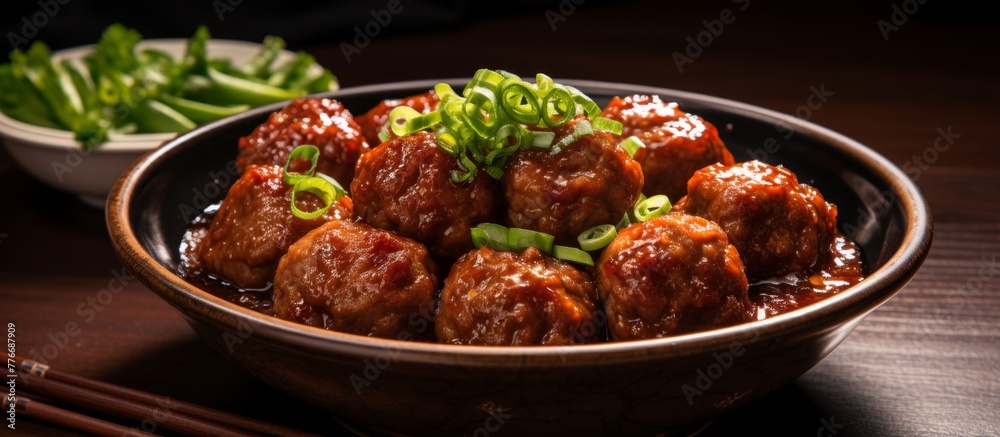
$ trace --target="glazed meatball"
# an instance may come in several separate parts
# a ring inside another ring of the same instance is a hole
[[[440,101],[434,91],[429,91],[425,93],[407,97],[403,99],[396,99],[384,100],[364,114],[356,118],[357,122],[360,126],[363,134],[369,145],[377,145],[382,142],[379,138],[378,134],[386,128],[388,124],[388,117],[391,110],[398,106],[408,106],[422,113],[426,113],[436,110]]]
[[[828,249],[836,230],[837,207],[826,202],[816,189],[798,182],[796,175],[782,166],[775,167],[759,161],[750,161],[731,166],[716,164],[700,170],[688,182],[688,194],[676,205],[675,210],[703,217],[720,225],[739,252],[749,279],[755,281],[804,270],[814,265]]]
[[[634,159],[641,164],[645,179],[643,191],[646,195],[666,194],[673,203],[685,195],[687,182],[696,170],[715,163],[734,164],[733,156],[722,142],[715,127],[700,117],[681,111],[676,103],[665,103],[656,95],[635,95],[623,98],[615,97],[603,111],[602,116],[623,122],[623,129],[620,139],[636,136],[646,145],[635,153]]]
[[[292,187],[282,181],[282,167],[274,165],[249,167],[230,189],[211,222],[203,240],[195,245],[201,265],[207,272],[218,275],[240,288],[249,289],[264,288],[272,281],[280,259],[294,242],[311,230],[330,220],[352,218],[352,201],[346,197],[339,198],[323,216],[312,220],[303,220],[291,214],[290,203]],[[304,211],[312,211],[322,207],[322,202],[316,195],[296,196],[297,206]]]
[[[319,148],[320,154],[316,171],[332,177],[347,187],[353,178],[355,165],[359,157],[370,149],[362,134],[360,126],[355,122],[351,114],[340,102],[330,99],[305,98],[295,100],[282,110],[271,114],[267,121],[255,129],[250,135],[240,138],[237,165],[241,172],[251,165],[277,164],[283,166],[292,150],[301,145],[313,145]]]
[[[500,346],[523,345],[565,345],[597,341],[603,329],[603,318],[597,312],[599,307],[593,282],[586,274],[531,247],[520,253],[495,251],[485,246],[462,256],[452,268],[443,288],[435,325],[438,341],[445,343]]]
[[[451,261],[474,248],[469,229],[482,222],[497,222],[502,210],[498,183],[480,170],[472,182],[459,184],[452,182],[450,172],[461,169],[456,159],[436,146],[434,134],[426,132],[417,133],[385,142],[362,157],[357,166],[357,175],[351,187],[356,217],[367,224],[411,238],[427,245],[437,260]]]
[[[427,319],[432,319],[438,283],[435,264],[429,257],[426,247],[410,239],[359,223],[338,220],[329,222],[311,232],[291,246],[279,265],[274,284],[274,311],[280,318],[330,330],[380,338],[429,340],[434,332]]]
[[[618,146],[610,134],[596,130],[593,135],[585,135],[554,155],[545,150],[521,150],[513,155],[505,170],[502,180],[507,207],[506,222],[508,226],[530,229],[554,235],[558,244],[575,245],[578,234],[596,225],[619,222],[626,211],[630,210],[638,198],[643,184],[643,175],[640,165]],[[574,119],[555,129],[557,141],[572,132],[579,119]]]
[[[603,253],[596,266],[596,277],[598,292],[606,307],[608,328],[612,340],[633,340],[669,336],[723,327],[750,321],[753,311],[748,295],[748,282],[736,249],[730,245],[724,232],[715,224],[699,217],[680,214],[668,214],[648,221],[634,224],[622,230]]]

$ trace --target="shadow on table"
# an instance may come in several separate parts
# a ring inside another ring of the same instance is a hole
[[[101,380],[179,400],[323,435],[354,435],[338,423],[332,415],[273,389],[226,359],[197,339],[163,344],[140,355],[103,375],[96,375]]]

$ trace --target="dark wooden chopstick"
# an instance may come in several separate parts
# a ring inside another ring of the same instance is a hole
[[[21,357],[16,357],[16,363],[25,382],[27,390],[95,410],[134,420],[159,418],[157,425],[167,429],[198,435],[262,435],[304,437],[315,437],[315,435],[290,428],[221,411],[100,381],[93,380],[53,369],[46,365]],[[208,433],[199,433],[198,429],[203,429]],[[46,389],[48,393],[37,392]],[[94,402],[101,398],[104,402]]]
[[[63,426],[72,429],[103,437],[114,437],[127,436],[142,437],[155,435],[138,430],[59,408],[28,398],[22,395],[17,395],[15,403],[15,411],[28,417],[32,417],[47,422]],[[7,397],[4,397],[3,408],[6,412],[8,406]]]

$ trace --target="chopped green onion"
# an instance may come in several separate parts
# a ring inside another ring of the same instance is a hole
[[[490,223],[482,223],[472,230],[474,231],[478,230],[481,234],[485,236],[485,243],[482,245],[476,242],[475,232],[472,236],[477,248],[487,245],[495,250],[502,251],[507,251],[511,249],[507,241],[508,239],[509,229],[506,227],[498,224]]]
[[[595,251],[603,248],[612,242],[617,235],[615,226],[610,224],[602,224],[586,230],[577,237],[580,248],[586,251]]]
[[[535,148],[544,149],[548,149],[550,148],[555,137],[555,133],[550,131],[534,131],[530,147]]]
[[[594,262],[592,256],[586,251],[570,247],[558,245],[554,245],[552,253],[555,258],[565,261],[588,266],[594,266]]]
[[[317,165],[320,152],[316,146],[310,145],[303,145],[295,148],[290,154],[284,166],[282,175],[284,183],[291,185],[295,184],[301,179],[313,176]],[[309,170],[303,173],[294,172],[289,169],[297,159],[305,159],[311,162]]]
[[[537,74],[534,85],[511,73],[499,70],[479,69],[458,95],[448,84],[440,83],[433,88],[440,100],[437,110],[423,115],[409,107],[395,107],[389,114],[391,132],[397,136],[404,136],[420,130],[433,130],[436,134],[435,141],[442,150],[461,161],[462,171],[452,171],[452,181],[462,184],[473,179],[478,168],[482,168],[489,176],[499,180],[503,174],[503,166],[515,152],[532,148],[550,150],[553,155],[583,136],[593,134],[594,128],[620,134],[622,123],[599,117],[600,107],[577,89],[556,83],[544,74]],[[566,123],[580,115],[586,115],[587,119],[579,122],[571,135],[554,145],[555,134],[551,132],[530,130],[528,126],[552,128]],[[597,124],[592,127],[591,118]]]
[[[332,184],[326,180],[320,177],[307,177],[301,179],[296,182],[291,193],[291,211],[293,215],[301,219],[308,220],[316,219],[324,214],[338,198],[339,194],[337,188]],[[324,206],[314,211],[308,212],[303,211],[298,208],[296,198],[300,192],[308,192],[317,196],[324,202]]]
[[[568,146],[584,136],[593,134],[593,130],[589,121],[585,120],[579,120],[574,127],[574,131],[568,135],[564,137],[558,142],[554,144],[551,148],[550,154],[553,155],[558,154],[564,147]]]
[[[338,197],[348,194],[347,190],[334,178],[325,174],[321,172],[316,172],[314,176],[319,177],[325,180],[336,188],[338,192]]]
[[[623,126],[621,122],[603,117],[594,117],[591,121],[593,125],[593,130],[609,132],[615,135],[621,135]]]
[[[528,85],[519,79],[506,79],[501,86],[500,98],[507,115],[511,119],[516,122],[528,125],[533,125],[538,124],[541,118],[541,110],[537,95]]]
[[[636,136],[630,136],[624,140],[619,144],[629,155],[630,157],[634,157],[635,153],[640,149],[645,147],[644,143]]]
[[[404,136],[414,132],[408,130],[408,124],[409,120],[423,115],[418,111],[408,106],[397,106],[390,111],[389,118],[389,124],[393,133],[398,136]]]
[[[541,105],[543,114],[542,119],[543,124],[549,128],[557,127],[569,121],[576,113],[576,104],[571,94],[565,89],[557,87],[548,92],[542,100]]]
[[[387,131],[383,130],[378,132],[378,136],[379,140],[383,142],[387,141],[391,138]]]
[[[531,247],[535,247],[546,253],[551,253],[555,238],[553,235],[527,229],[517,228],[510,228],[508,232],[508,244],[512,250],[519,251]]]
[[[671,203],[666,195],[655,195],[637,203],[634,208],[634,214],[637,220],[642,222],[667,214],[671,208]]]

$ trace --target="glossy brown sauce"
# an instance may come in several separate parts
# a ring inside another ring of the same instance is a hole
[[[273,284],[269,282],[266,287],[258,289],[242,289],[215,275],[208,273],[202,268],[193,254],[199,241],[203,239],[219,206],[218,203],[209,206],[200,214],[196,217],[183,236],[180,246],[180,260],[179,273],[190,283],[215,296],[245,308],[270,316],[274,316],[272,296],[273,292]]]
[[[750,298],[757,308],[757,320],[791,311],[824,299],[860,282],[864,275],[860,251],[855,243],[838,231],[825,260],[809,272],[795,272],[779,278],[773,278],[755,283],[750,285]]]
[[[862,281],[864,276],[860,250],[855,243],[838,231],[824,261],[808,272],[796,272],[783,277],[764,280],[750,285],[749,296],[756,309],[755,319],[760,320],[800,308],[830,297]],[[272,296],[273,285],[258,289],[242,289],[201,269],[196,260],[191,254],[198,241],[204,236],[219,205],[208,206],[193,222],[185,233],[180,246],[181,261],[180,273],[188,281],[215,296],[245,308],[270,316],[274,315]]]

